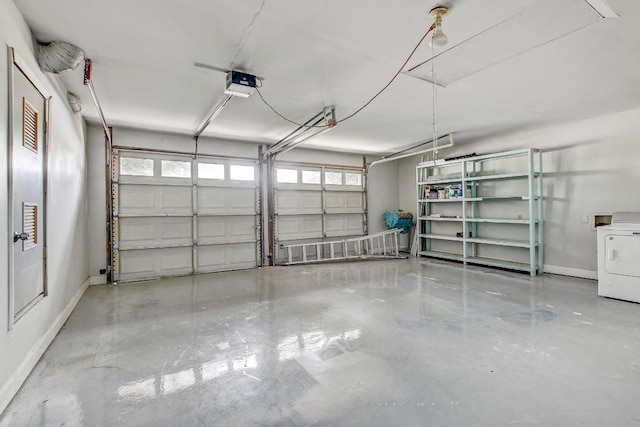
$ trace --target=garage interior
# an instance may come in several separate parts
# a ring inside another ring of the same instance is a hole
[[[635,194],[640,175],[635,155],[640,154],[640,4],[632,0],[496,0],[385,3],[321,1],[317,2],[123,2],[0,0],[0,130],[2,134],[0,212],[0,288],[0,426],[107,425],[346,425],[637,425],[640,421],[640,320],[638,313],[637,243],[616,265],[623,273],[606,270],[619,254],[599,237],[608,224],[635,223],[640,206]],[[413,225],[401,233],[385,222],[399,211],[411,212]],[[603,269],[623,285],[629,296],[601,291]]]

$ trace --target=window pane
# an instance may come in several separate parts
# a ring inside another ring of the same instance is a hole
[[[340,172],[325,172],[325,184],[336,185],[342,185],[342,173]]]
[[[345,179],[346,185],[353,185],[358,186],[362,185],[361,174],[355,173],[345,173]]]
[[[230,180],[250,181],[254,181],[255,177],[254,168],[253,166],[249,166],[231,165],[230,168]]]
[[[161,176],[165,177],[191,178],[191,162],[183,161],[178,161],[162,160],[161,165]]]
[[[277,169],[277,176],[276,178],[278,183],[297,183],[298,181],[298,171],[296,170],[282,169]]]
[[[128,158],[124,157],[120,159],[120,175],[145,176],[153,176],[154,174],[153,167],[154,169],[154,162],[152,159],[132,158]]]
[[[220,164],[198,163],[198,178],[205,179],[211,179],[224,180],[225,174],[224,165]]]
[[[320,171],[302,171],[302,183],[307,184],[320,184],[321,182],[321,175]]]

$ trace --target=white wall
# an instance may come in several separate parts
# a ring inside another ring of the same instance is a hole
[[[0,175],[6,184],[9,171],[7,162],[8,136],[8,63],[5,45],[14,47],[40,87],[53,96],[51,108],[51,131],[49,152],[48,217],[48,284],[49,294],[21,318],[9,332],[8,293],[8,248],[10,225],[8,221],[8,197],[6,185],[0,186],[0,246],[0,349],[0,412],[4,409],[65,321],[75,304],[86,288],[88,273],[87,243],[86,166],[83,125],[80,117],[73,116],[66,102],[66,92],[60,84],[58,79],[41,73],[33,56],[33,48],[30,31],[12,0],[0,0],[0,136]]]
[[[593,214],[620,211],[640,211],[640,200],[637,196],[637,185],[640,181],[640,169],[637,164],[640,157],[640,109],[634,110],[552,127],[507,135],[462,146],[458,146],[440,154],[442,158],[475,152],[481,154],[530,147],[543,149],[544,192],[545,200],[544,224],[545,254],[545,272],[597,278],[596,233],[592,228]],[[405,183],[410,178],[415,181],[415,166],[420,158],[413,157],[399,161],[400,183]],[[414,185],[400,185],[400,204],[416,205],[416,194]],[[588,223],[581,222],[586,215]]]
[[[380,164],[375,166],[369,170],[368,179],[368,203],[370,212],[369,221],[369,233],[373,234],[387,229],[382,216],[385,211],[396,209],[402,209],[408,211],[414,211],[410,206],[401,206],[399,202],[398,191],[398,165],[394,162]]]
[[[87,129],[89,176],[89,270],[93,284],[104,283],[106,278],[98,271],[106,267],[106,234],[105,230],[106,216],[105,208],[104,135],[101,127],[91,124]],[[369,177],[369,205],[370,233],[384,229],[382,218],[383,211],[397,208],[397,166],[392,163],[375,167]],[[113,145],[149,149],[168,150],[192,153],[195,146],[193,138],[187,135],[182,135],[125,128],[113,128]],[[278,161],[304,162],[345,166],[362,167],[363,163],[362,155],[297,148],[278,157]],[[258,144],[238,141],[216,139],[201,137],[198,143],[198,152],[202,154],[254,158],[258,158]]]

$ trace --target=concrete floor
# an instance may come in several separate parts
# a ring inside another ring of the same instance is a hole
[[[640,305],[597,297],[595,282],[550,275],[534,278],[519,274],[413,258],[405,261],[376,261],[242,271],[172,279],[128,285],[91,287],[3,416],[0,426],[331,426],[487,426],[530,425],[555,426],[640,426]]]

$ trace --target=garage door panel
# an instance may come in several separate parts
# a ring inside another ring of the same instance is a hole
[[[322,225],[322,215],[296,216],[286,216],[280,215],[278,218],[278,239],[279,241],[315,238],[323,238]]]
[[[234,240],[254,240],[256,237],[256,221],[254,216],[200,216],[198,226],[198,242],[203,243],[226,242]]]
[[[120,201],[120,211],[125,213],[129,210],[142,210],[155,209],[155,193],[149,190],[148,186],[127,185],[129,186],[120,186],[119,203]]]
[[[255,188],[235,188],[213,187],[204,187],[198,189],[199,194],[198,201],[198,211],[200,214],[215,215],[230,215],[228,214],[252,215],[256,215],[255,200]]]
[[[326,192],[326,209],[327,213],[362,213],[363,209],[363,200],[362,193],[350,192]]]
[[[124,249],[129,247],[152,246],[163,245],[190,244],[192,241],[192,217],[170,218],[152,218],[146,217],[144,218],[120,218],[119,222],[120,240],[119,248]]]
[[[277,194],[277,206],[279,214],[322,214],[322,193],[319,191],[315,192],[305,191],[286,191],[280,190]]]
[[[198,269],[202,272],[207,272],[224,270],[228,269],[251,268],[256,266],[256,243],[240,243],[238,244],[215,245],[207,246],[200,246],[198,249]]]
[[[138,280],[166,276],[188,274],[192,272],[192,247],[186,247],[184,248],[168,248],[136,250],[126,250],[120,251],[120,280],[125,281]]]
[[[326,229],[327,237],[338,236],[359,236],[363,235],[363,218],[361,214],[351,214],[347,215],[326,216]]]
[[[192,187],[166,186],[132,185],[120,185],[119,203],[119,207],[118,211],[120,215],[133,214],[147,214],[152,211],[155,214],[191,214],[192,208]]]
[[[280,244],[291,245],[302,243],[312,243],[329,240],[339,240],[346,237],[362,236],[364,232],[365,203],[363,180],[364,170],[347,166],[343,167],[331,165],[323,166],[300,163],[283,163],[276,163],[276,192],[275,196],[276,228],[275,236],[278,244],[275,249],[276,262],[282,262],[286,252],[280,248]],[[309,257],[313,258],[313,254],[307,253]]]
[[[160,202],[160,209],[192,209],[192,187],[166,187],[161,191]]]
[[[164,168],[172,162],[192,163],[192,157],[151,151],[137,152],[126,150],[115,150],[113,159],[117,170],[121,170],[120,158],[127,157],[131,166],[114,184],[114,280],[127,281],[188,274],[195,272],[205,272],[256,267],[259,262],[258,204],[256,174],[250,175],[251,170],[255,172],[257,163],[251,160],[230,158],[220,159],[210,158],[197,160],[198,165],[208,163],[216,166],[196,168],[197,186],[193,185],[192,178],[183,170],[180,179],[172,175],[172,170]],[[152,162],[152,168],[148,167],[141,174],[134,166],[136,157],[147,163]]]

